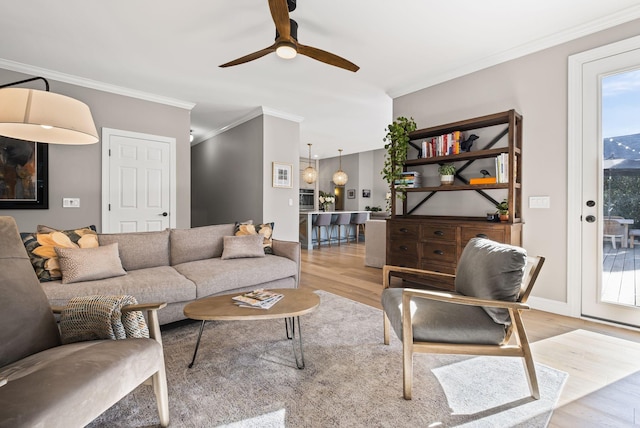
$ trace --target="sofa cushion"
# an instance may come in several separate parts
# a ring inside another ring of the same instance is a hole
[[[97,233],[89,228],[80,228],[80,229],[56,231],[41,233],[32,233],[22,234],[22,239],[36,273],[40,281],[49,281],[62,279],[62,277],[59,267],[59,261],[54,247],[73,248],[93,248],[98,246]]]
[[[127,339],[84,342],[55,347],[33,355],[0,369],[0,378],[8,378],[8,383],[0,388],[0,425],[16,427],[64,427],[85,426],[162,367],[164,363],[162,346],[153,339]]]
[[[511,301],[516,301],[519,294],[526,265],[527,253],[523,248],[500,243],[485,238],[473,238],[468,242],[463,251],[458,264],[455,281],[455,290],[462,294],[483,299]],[[507,308],[483,308],[495,322],[507,325],[511,322]]]
[[[198,297],[199,298],[232,290],[245,287],[251,287],[289,277],[295,277],[298,272],[297,264],[292,260],[282,257],[267,254],[264,258],[247,258],[224,260],[217,258],[186,263],[174,266],[177,271],[196,284]]]
[[[171,267],[167,266],[156,267],[129,271],[127,275],[95,281],[78,282],[62,286],[59,281],[42,283],[43,288],[51,304],[55,306],[63,306],[73,297],[105,294],[118,295],[132,295],[141,303],[164,302],[181,302],[196,299],[196,291],[194,283],[184,277]]]
[[[223,250],[223,236],[232,236],[234,233],[234,224],[222,224],[220,225],[203,226],[189,229],[172,229],[170,235],[170,245],[171,265],[175,265],[192,261],[200,260],[217,257],[221,257]]]
[[[263,238],[263,245],[265,254],[274,254],[272,247],[272,242],[274,223],[267,223],[256,225],[246,222],[244,223],[236,223],[235,228],[235,236],[256,235],[261,235]]]
[[[224,246],[221,258],[223,260],[242,258],[265,257],[265,254],[263,246],[263,238],[259,235],[248,235],[244,236],[224,236]]]
[[[62,283],[67,284],[76,282],[96,280],[125,275],[126,273],[122,266],[118,251],[118,243],[92,248],[81,248],[77,249],[56,247],[55,250],[58,256],[60,268],[62,275]]]
[[[113,234],[98,234],[98,240],[101,245],[108,245],[114,243],[118,243],[118,249],[123,268],[127,271],[162,266],[169,266],[169,239],[170,231],[167,229],[163,231],[145,232],[115,233]]]

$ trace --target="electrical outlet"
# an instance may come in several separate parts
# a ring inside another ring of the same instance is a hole
[[[80,206],[80,199],[78,198],[63,198],[63,207],[68,208],[79,208]]]

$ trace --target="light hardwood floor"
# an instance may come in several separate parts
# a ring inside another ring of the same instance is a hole
[[[549,427],[613,427],[638,426],[640,422],[640,332],[534,310],[524,313],[525,326],[533,349],[534,358],[537,362],[567,372],[569,376],[551,420]],[[302,250],[302,264],[301,287],[323,290],[381,309],[380,296],[382,289],[382,270],[364,266],[364,243],[356,244],[352,243],[312,250]],[[382,319],[380,329],[380,339],[382,344]]]

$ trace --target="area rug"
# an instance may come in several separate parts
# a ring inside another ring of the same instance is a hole
[[[290,341],[286,340],[284,320],[207,322],[194,368],[188,369],[200,323],[186,324],[163,332],[168,379],[171,427],[435,427],[462,426],[510,427],[514,426],[545,427],[566,379],[565,373],[540,364],[535,364],[542,393],[540,401],[530,398],[522,363],[518,358],[470,357],[419,354],[414,357],[413,400],[407,401],[402,398],[402,354],[400,341],[392,334],[391,344],[387,346],[382,343],[382,314],[380,310],[320,290],[321,304],[314,312],[301,317],[306,368],[300,370],[296,368]],[[155,400],[150,386],[142,386],[107,411],[89,426],[96,427],[149,427],[158,424]]]

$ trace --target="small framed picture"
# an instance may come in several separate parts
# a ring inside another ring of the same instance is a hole
[[[292,179],[292,164],[289,164],[277,162],[273,162],[273,171],[272,186],[282,188],[293,188]]]
[[[356,193],[355,189],[348,189],[347,192],[347,198],[350,199],[355,199],[356,195]]]
[[[371,194],[371,190],[369,189],[363,189],[362,192],[362,197],[365,198],[370,198]]]

